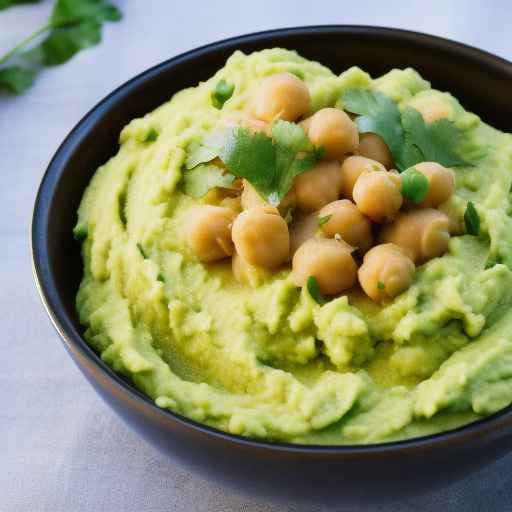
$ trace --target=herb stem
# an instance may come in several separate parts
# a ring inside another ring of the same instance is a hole
[[[42,34],[54,27],[51,23],[47,23],[35,31],[19,43],[9,51],[0,58],[0,66],[6,62],[22,49],[26,46],[36,38]]]

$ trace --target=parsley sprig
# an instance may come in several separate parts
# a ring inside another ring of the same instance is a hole
[[[36,30],[0,58],[0,90],[16,94],[21,93],[32,85],[38,72],[42,66],[51,66],[61,64],[72,58],[78,51],[98,44],[101,40],[102,27],[104,23],[117,21],[121,19],[121,13],[115,6],[105,0],[57,0],[49,20],[46,24]],[[0,9],[16,4],[29,2],[20,0],[0,0]],[[47,34],[41,43],[30,49],[26,50],[35,40],[40,38],[43,34]],[[5,64],[13,62],[9,66]]]
[[[350,89],[344,93],[342,100],[346,110],[360,116],[355,119],[360,133],[375,133],[382,137],[388,146],[393,156],[397,168],[402,171],[423,161],[434,161],[448,167],[470,165],[458,155],[456,150],[461,136],[461,131],[451,120],[443,119],[427,124],[420,113],[413,108],[407,107],[401,112],[396,103],[380,91],[375,91],[356,89]]]

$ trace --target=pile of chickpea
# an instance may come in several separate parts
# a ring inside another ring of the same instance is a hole
[[[400,174],[394,170],[391,153],[382,138],[374,134],[359,134],[356,125],[348,114],[337,108],[324,108],[300,121],[310,111],[310,95],[305,83],[291,73],[278,73],[264,80],[251,106],[250,115],[241,122],[248,130],[269,133],[270,123],[277,119],[300,123],[313,144],[325,150],[323,159],[311,170],[296,177],[292,188],[277,208],[270,206],[246,180],[241,181],[240,191],[225,197],[217,205],[205,204],[197,207],[187,228],[187,240],[192,253],[202,262],[211,262],[231,257],[234,276],[239,282],[246,283],[249,268],[276,269],[291,260],[293,282],[300,287],[304,287],[310,277],[315,277],[322,295],[337,295],[354,286],[358,280],[365,293],[376,302],[388,301],[408,288],[412,282],[416,266],[441,255],[447,250],[450,234],[450,218],[436,208],[450,198],[454,191],[454,176],[452,171],[434,162],[423,162],[414,167],[428,178],[429,186],[427,197],[419,204],[413,204],[402,197]],[[294,207],[293,220],[289,226],[281,214]]]

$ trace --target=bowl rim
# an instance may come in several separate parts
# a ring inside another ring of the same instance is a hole
[[[482,62],[489,68],[501,69],[512,76],[512,63],[503,58],[472,46],[449,39],[421,32],[388,27],[365,25],[338,25],[334,24],[287,27],[242,34],[206,44],[177,55],[145,70],[119,86],[90,109],[74,126],[56,150],[41,179],[35,199],[29,232],[32,271],[39,296],[52,324],[72,358],[78,366],[77,358],[86,359],[96,370],[105,374],[118,391],[129,399],[134,400],[147,412],[158,415],[164,420],[178,422],[181,426],[224,441],[255,449],[304,454],[310,454],[364,456],[370,454],[388,454],[398,452],[416,452],[420,450],[431,449],[454,442],[458,443],[512,426],[512,404],[493,414],[465,425],[438,433],[401,440],[379,443],[338,445],[300,444],[251,438],[229,433],[196,421],[167,409],[159,408],[153,400],[112,370],[87,343],[81,333],[75,329],[62,304],[50,271],[46,245],[47,215],[50,203],[44,199],[46,194],[55,190],[67,161],[81,141],[87,135],[87,131],[111,106],[129,96],[132,91],[149,79],[154,78],[163,70],[183,62],[195,59],[212,51],[234,46],[239,43],[257,42],[274,36],[313,35],[333,33],[346,33],[366,35],[411,41],[469,57]]]

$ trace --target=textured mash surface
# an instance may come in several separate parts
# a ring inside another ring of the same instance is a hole
[[[258,437],[308,443],[368,443],[410,437],[452,428],[501,409],[512,401],[512,337],[509,333],[512,295],[511,139],[463,110],[453,96],[435,91],[412,69],[394,70],[375,81],[356,67],[336,76],[318,63],[310,62],[289,51],[274,49],[247,56],[236,52],[210,81],[181,92],[146,117],[132,121],[121,133],[119,153],[97,171],[80,205],[77,231],[87,235],[82,245],[85,273],[76,302],[88,341],[115,370],[124,374],[161,406],[229,432]],[[310,90],[314,110],[337,104],[343,91],[352,87],[378,88],[404,106],[414,99],[435,94],[450,107],[453,121],[465,132],[461,152],[476,166],[457,169],[457,193],[446,207],[460,221],[468,199],[476,203],[482,222],[482,237],[454,236],[447,254],[422,266],[412,287],[384,309],[376,306],[356,291],[320,306],[290,283],[286,269],[267,278],[254,288],[235,283],[229,263],[206,266],[195,261],[186,248],[184,234],[190,209],[198,202],[181,193],[182,168],[188,145],[214,126],[220,118],[242,111],[264,76],[283,70],[301,73]],[[210,89],[221,77],[236,85],[235,94],[220,112],[210,105]],[[155,142],[146,140],[153,130],[160,134]]]

